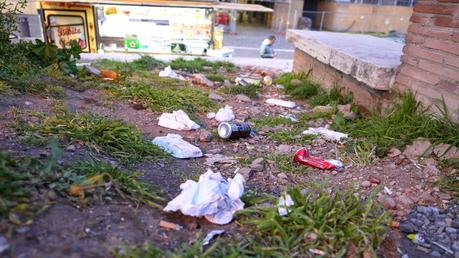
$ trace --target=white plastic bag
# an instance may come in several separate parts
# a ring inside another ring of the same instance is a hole
[[[225,180],[220,173],[215,173],[210,170],[201,175],[198,182],[192,180],[188,180],[179,187],[183,190],[177,197],[170,201],[164,209],[164,211],[180,211],[185,215],[197,217],[205,216],[207,220],[213,223],[222,225],[231,222],[236,211],[243,209],[244,204],[240,199],[244,191],[244,185],[245,181],[242,175],[236,174],[233,179]]]
[[[348,135],[340,132],[334,131],[321,127],[313,128],[311,127],[309,128],[302,133],[305,134],[318,134],[325,138],[327,140],[331,141],[335,141],[340,142],[342,138],[343,139],[348,137]]]
[[[158,125],[164,127],[177,130],[192,130],[200,128],[200,126],[189,118],[187,114],[183,111],[181,110],[177,110],[179,111],[173,111],[173,113],[163,113],[159,118]]]
[[[153,143],[172,155],[173,157],[182,159],[187,158],[191,158],[202,157],[203,155],[202,151],[197,147],[193,145],[182,139],[181,135],[173,134],[167,134],[167,136],[163,136],[157,137],[152,141]]]
[[[233,112],[231,107],[227,105],[223,108],[219,109],[219,110],[216,114],[215,119],[220,122],[228,122],[235,119],[235,116]]]
[[[289,108],[295,108],[297,106],[295,102],[282,100],[280,99],[275,99],[271,98],[266,100],[266,103],[274,105],[276,105]]]
[[[290,211],[289,207],[295,204],[294,203],[290,195],[286,193],[280,196],[282,197],[279,198],[278,207],[278,211],[280,216],[284,216],[288,214]]]
[[[164,70],[159,72],[159,77],[166,77],[178,79],[178,75],[172,70],[171,66],[167,66]]]

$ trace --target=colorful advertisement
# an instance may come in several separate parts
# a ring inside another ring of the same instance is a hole
[[[49,16],[50,26],[49,28],[50,32],[50,37],[54,44],[60,48],[70,46],[70,42],[73,40],[77,41],[81,48],[84,49],[87,47],[86,39],[86,35],[85,28],[82,17],[76,16],[53,16]]]
[[[161,7],[128,6],[124,5],[117,6],[99,5],[97,9],[100,37],[104,50],[161,53],[175,53],[201,55],[205,54],[210,45],[212,29],[211,28],[212,24],[209,9],[199,8]]]

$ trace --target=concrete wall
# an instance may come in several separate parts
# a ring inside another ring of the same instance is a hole
[[[37,15],[37,2],[39,1],[33,0],[28,0],[27,3],[27,5],[23,11],[23,14],[30,15]],[[13,4],[19,2],[16,0],[5,0],[8,2]]]
[[[459,122],[459,4],[458,0],[424,0],[417,3],[410,21],[412,22],[409,27],[400,71],[396,78],[395,87],[402,90],[408,89],[416,93],[419,100],[435,109],[434,105],[441,105],[443,97],[446,104],[450,116],[454,121]]]
[[[391,30],[396,30],[400,32],[406,32],[409,24],[409,19],[413,11],[413,7],[393,6],[382,6],[366,4],[338,3],[336,2],[319,2],[318,11],[325,11],[323,22],[323,29],[333,31],[364,32],[387,32]],[[320,26],[321,14],[319,13],[316,17],[316,26]]]
[[[32,0],[28,0],[26,7],[22,10],[22,14],[19,17],[18,24],[18,28],[19,32],[17,33],[22,39],[37,38],[43,39],[43,35],[42,30],[40,18],[37,9],[38,5],[38,1]],[[11,0],[5,0],[13,5],[18,1]]]
[[[319,83],[322,87],[330,89],[336,85],[344,90],[343,93],[352,92],[354,100],[362,109],[367,111],[384,109],[388,105],[389,95],[389,91],[384,91],[371,89],[363,83],[358,81],[353,77],[337,70],[329,65],[324,63],[300,50],[295,47],[293,69],[294,72],[306,72],[310,71],[310,78],[315,82]]]
[[[274,31],[284,32],[288,29],[293,29],[297,27],[299,18],[302,16],[304,0],[291,0],[291,3],[286,3],[276,2],[274,5],[274,13],[272,18],[271,27]]]

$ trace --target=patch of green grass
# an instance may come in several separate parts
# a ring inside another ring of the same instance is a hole
[[[260,117],[254,118],[250,120],[254,125],[255,128],[259,129],[265,126],[274,127],[281,125],[290,125],[294,123],[293,121],[287,118],[278,116],[266,116],[264,117]]]
[[[353,149],[351,153],[350,161],[358,166],[368,166],[374,163],[377,159],[375,151],[376,150],[376,146],[372,145],[369,143],[363,140],[359,140],[352,142],[350,145]]]
[[[334,86],[333,88],[327,91],[322,91],[322,90],[316,95],[311,97],[308,102],[311,106],[328,105],[338,105],[347,104],[351,102],[353,98],[353,96],[352,92],[348,93],[349,94],[344,95],[341,88]]]
[[[280,172],[291,173],[305,173],[310,171],[310,168],[307,166],[305,166],[293,161],[293,156],[291,155],[287,155],[278,154],[274,155],[269,155],[265,158],[268,160],[271,160],[275,162],[276,165]]]
[[[248,85],[244,86],[240,85],[230,85],[232,86],[227,86],[220,89],[220,91],[226,94],[236,95],[241,94],[243,94],[251,98],[256,99],[258,98],[258,91],[261,89],[259,85]]]
[[[451,192],[452,196],[456,199],[459,200],[459,159],[457,158],[450,158],[452,159],[448,159],[441,161],[438,166],[442,168],[446,168],[451,169],[447,173],[440,178],[435,184],[440,187],[441,190]]]
[[[104,59],[97,60],[91,64],[100,69],[110,70],[118,72],[122,72],[128,68],[133,71],[150,71],[154,69],[160,67],[164,67],[165,63],[150,56],[146,55],[142,55],[141,58],[135,60],[131,62],[127,62]]]
[[[383,155],[392,147],[403,148],[417,138],[421,137],[429,139],[434,143],[446,143],[459,147],[459,127],[445,117],[436,117],[428,113],[427,109],[423,107],[421,103],[416,100],[414,94],[407,92],[400,96],[386,115],[375,114],[356,120],[350,121],[346,120],[338,113],[332,127],[335,130],[350,134],[351,137],[360,139],[367,142],[371,145],[376,146],[376,153],[379,157]]]
[[[56,140],[51,141],[51,155],[47,162],[43,162],[37,159],[31,158],[20,158],[12,159],[11,154],[0,151],[0,220],[7,219],[14,224],[20,225],[25,223],[29,223],[33,218],[44,210],[49,206],[44,200],[36,200],[39,195],[36,191],[38,187],[44,187],[55,181],[55,170],[57,162],[60,156],[60,151]]]
[[[12,87],[6,82],[2,81],[0,81],[0,94],[2,95],[6,95],[10,96],[17,95],[18,93],[18,91]]]
[[[67,142],[81,141],[92,151],[104,154],[120,160],[126,163],[132,163],[137,162],[146,158],[163,158],[167,155],[155,145],[145,140],[137,127],[127,124],[119,120],[112,120],[98,115],[85,113],[83,114],[65,113],[45,118],[39,126],[30,126],[29,130],[33,131],[42,137],[56,136]]]
[[[196,58],[188,60],[182,58],[178,58],[174,60],[169,63],[172,69],[185,71],[193,73],[202,72],[212,72],[210,71],[217,72],[220,68],[224,68],[226,71],[231,72],[236,70],[236,66],[229,62],[224,61],[220,61],[214,62],[208,61],[202,58]]]
[[[208,74],[206,77],[210,80],[216,82],[214,81],[220,82],[224,82],[225,78],[223,75],[215,73],[211,73],[213,74]]]
[[[315,135],[305,135],[301,133],[305,130],[305,128],[299,127],[292,127],[294,128],[290,128],[281,130],[274,132],[269,132],[267,136],[268,138],[269,139],[280,143],[287,144],[308,144],[317,136]]]
[[[275,83],[283,85],[285,92],[291,96],[296,99],[307,99],[318,94],[320,91],[320,85],[313,82],[309,79],[309,75],[304,73],[285,73],[275,79]]]
[[[64,184],[61,183],[58,190],[67,191],[71,194],[83,198],[90,192],[93,196],[112,195],[120,195],[121,197],[129,199],[135,202],[143,203],[156,208],[161,208],[160,203],[165,201],[160,195],[160,191],[155,187],[148,183],[138,179],[138,173],[131,171],[125,171],[111,165],[100,162],[95,163],[79,162],[63,172],[63,178]]]
[[[167,87],[157,87],[148,84],[142,81],[137,82],[131,82],[121,86],[121,85],[108,89],[111,91],[117,96],[121,98],[134,100],[142,103],[147,107],[154,111],[165,112],[170,112],[176,110],[181,109],[188,113],[199,112],[206,112],[215,108],[216,104],[209,99],[207,91],[191,87],[175,87],[171,86]]]
[[[345,255],[349,244],[354,244],[359,255],[366,251],[375,254],[374,250],[380,245],[388,229],[387,225],[390,219],[390,215],[374,202],[375,193],[363,200],[351,190],[343,191],[339,190],[332,194],[324,190],[302,194],[299,188],[295,188],[288,191],[295,205],[288,207],[289,213],[280,217],[277,206],[266,207],[260,206],[248,209],[240,213],[249,215],[248,224],[255,227],[251,232],[254,239],[248,247],[261,257],[306,257],[318,255],[310,252],[312,248],[323,252],[323,257],[341,257]]]
[[[298,120],[300,123],[304,123],[311,120],[316,120],[322,118],[331,118],[335,113],[334,109],[333,111],[329,112],[314,112],[302,113],[298,115]]]
[[[130,66],[135,70],[139,70],[150,71],[154,69],[159,67],[163,67],[165,64],[165,63],[150,56],[146,55],[142,55],[141,58],[135,60],[130,63]]]

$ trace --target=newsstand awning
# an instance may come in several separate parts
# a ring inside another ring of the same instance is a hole
[[[230,10],[244,11],[259,12],[273,12],[273,10],[264,6],[256,4],[246,4],[236,3],[222,2],[218,2],[214,7],[215,9]]]
[[[163,0],[38,0],[41,2],[59,3],[72,4],[84,4],[88,5],[99,4],[113,4],[130,5],[153,6],[169,6],[178,7],[182,6],[189,7],[202,7],[225,10],[251,11],[256,12],[273,12],[273,10],[264,6],[255,4],[251,4],[229,3],[225,2],[205,1],[185,1]]]

